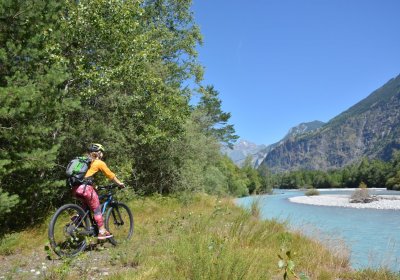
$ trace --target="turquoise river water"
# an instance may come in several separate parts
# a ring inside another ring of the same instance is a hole
[[[269,219],[276,219],[283,222],[287,222],[291,228],[302,231],[305,234],[320,240],[334,251],[349,254],[352,267],[356,269],[368,267],[376,268],[381,267],[385,267],[395,271],[400,271],[400,210],[387,210],[361,209],[326,206],[318,206],[294,203],[288,200],[289,197],[304,195],[303,191],[283,190],[275,190],[273,195],[254,196],[241,198],[236,200],[237,204],[243,207],[249,207],[254,199],[259,199],[262,218]],[[349,194],[353,191],[342,190],[338,191],[323,191],[320,195],[331,194]],[[372,190],[371,194],[390,194],[399,195],[399,193],[382,190]]]

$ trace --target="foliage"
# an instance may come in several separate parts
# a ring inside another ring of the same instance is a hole
[[[14,206],[19,202],[18,197],[17,195],[10,195],[6,192],[3,192],[1,188],[0,189],[0,217],[4,215],[5,213],[9,213]]]
[[[219,92],[215,90],[213,86],[208,86],[204,88],[201,86],[200,91],[202,93],[200,101],[195,110],[199,110],[203,112],[203,114],[198,115],[199,119],[197,121],[202,124],[202,129],[205,134],[214,136],[220,142],[225,143],[231,148],[233,144],[239,137],[233,133],[235,132],[233,125],[228,124],[231,114],[226,112],[223,112],[221,108],[221,101],[218,97]]]
[[[179,183],[174,186],[174,191],[183,191],[198,192],[208,190],[212,192],[212,188],[219,188],[223,186],[223,182],[216,177],[221,177],[214,165],[218,162],[218,154],[219,144],[215,139],[202,133],[200,123],[196,121],[197,115],[202,113],[196,110],[192,112],[191,117],[187,122],[185,126],[186,136],[174,145],[176,156],[181,158],[182,162]],[[217,185],[213,185],[219,181]],[[215,191],[217,194],[219,191]]]
[[[274,179],[270,170],[264,165],[260,165],[257,169],[261,183],[259,190],[260,193],[267,193],[271,194],[274,186]]]
[[[18,234],[11,234],[9,235],[5,235],[0,241],[0,255],[10,255],[15,253],[16,249],[18,247],[20,240],[20,235]]]
[[[270,188],[284,188],[288,189],[297,188],[347,188],[358,188],[362,184],[366,184],[370,188],[377,188],[400,189],[400,172],[400,153],[395,151],[390,162],[385,162],[377,159],[372,160],[365,158],[358,162],[340,169],[324,171],[318,170],[301,170],[275,174],[263,171],[263,179]],[[260,166],[258,170],[265,170],[266,166]]]
[[[226,174],[228,183],[228,192],[233,195],[239,197],[248,195],[249,191],[247,187],[249,184],[249,180],[245,173],[241,171],[241,169],[234,164],[227,156],[223,156],[221,160],[218,165],[224,174]]]
[[[400,190],[400,151],[395,151],[393,154],[392,161],[391,159],[389,173],[386,178],[388,178],[386,182],[387,186],[388,189],[399,190]]]
[[[367,189],[368,185],[367,187],[367,184],[362,181],[361,181],[358,188],[361,189]]]
[[[308,189],[305,193],[306,196],[313,196],[320,195],[320,191],[319,193],[318,189],[310,188],[312,189]]]
[[[304,273],[300,274],[300,277],[294,272],[295,264],[292,258],[292,254],[290,250],[283,250],[282,248],[282,252],[285,252],[285,254],[278,254],[279,260],[278,265],[279,269],[283,270],[284,274],[283,275],[283,279],[285,280],[289,280],[291,275],[292,276],[296,279],[304,280],[308,280],[309,279]]]
[[[235,195],[239,192],[231,192],[231,185],[235,183],[235,173],[240,173],[240,169],[233,167],[234,165],[229,159],[222,157],[220,153],[221,141],[225,141],[221,136],[220,130],[225,130],[224,134],[226,138],[235,137],[233,127],[229,126],[229,131],[221,127],[215,130],[215,126],[220,125],[221,114],[225,115],[220,108],[221,102],[217,97],[218,92],[214,91],[213,99],[202,98],[198,105],[192,107],[191,114],[184,127],[186,132],[183,138],[172,145],[176,157],[180,159],[182,163],[179,174],[180,178],[174,188],[174,191],[206,192],[211,194],[224,195],[230,193]],[[247,194],[247,191],[240,191],[239,195]],[[225,117],[224,121],[229,120]]]
[[[187,5],[180,6],[176,3],[189,1],[168,1],[168,3],[147,1],[142,4],[138,1],[99,1],[69,2],[69,12],[63,23],[66,38],[65,55],[69,58],[73,74],[68,92],[81,100],[81,105],[86,109],[74,112],[71,128],[68,134],[69,140],[83,147],[89,142],[94,141],[104,143],[112,157],[111,164],[125,170],[124,178],[144,193],[161,192],[169,192],[178,177],[179,160],[171,155],[171,143],[178,141],[183,137],[184,125],[189,114],[188,93],[181,88],[183,81],[194,76],[199,79],[193,71],[196,53],[192,51],[200,38],[197,28],[193,25],[191,15],[183,12]],[[164,12],[158,13],[157,5]],[[79,135],[74,131],[82,131]]]
[[[262,184],[260,174],[257,170],[253,168],[252,164],[252,160],[251,157],[247,157],[244,164],[242,170],[245,174],[248,180],[247,187],[248,190],[250,194],[255,194],[260,192],[260,189]]]
[[[55,17],[62,10],[62,1],[37,1],[33,3],[24,1],[1,1],[0,6],[0,66],[0,164],[0,187],[14,198],[18,197],[18,207],[14,207],[11,214],[2,217],[5,222],[0,233],[10,228],[22,227],[27,223],[33,223],[37,219],[44,218],[43,214],[55,197],[56,193],[55,187],[60,186],[62,181],[53,175],[58,173],[57,160],[65,137],[62,132],[65,126],[66,116],[75,105],[75,101],[70,99],[66,94],[64,81],[69,77],[68,70],[64,61],[56,59],[59,51],[56,41],[60,38],[59,23]],[[21,219],[11,218],[14,214]]]
[[[42,221],[48,212],[69,199],[69,190],[65,188],[65,166],[71,159],[83,153],[90,142],[100,142],[106,147],[106,162],[126,184],[133,186],[136,193],[144,194],[181,192],[205,192],[221,195],[247,195],[252,182],[259,185],[257,176],[246,174],[220,155],[220,144],[230,145],[237,139],[233,126],[229,124],[230,114],[222,111],[218,92],[211,86],[202,86],[203,67],[197,62],[196,46],[203,41],[191,11],[192,0],[150,0],[134,1],[102,0],[69,1],[47,0],[33,2],[5,0],[0,3],[0,203],[0,219],[5,226],[0,230],[0,235],[8,231],[20,229]],[[201,93],[199,104],[191,105],[189,101],[194,93]],[[186,87],[189,82],[198,89]]]
[[[324,188],[331,187],[355,187],[363,180],[369,187],[386,186],[396,189],[400,185],[400,160],[398,155],[389,163],[365,159],[361,162],[340,170],[324,172],[303,170],[282,174],[273,174],[265,167],[254,169],[249,161],[243,168],[236,167],[231,160],[219,153],[221,145],[231,146],[237,138],[233,125],[229,124],[230,113],[222,110],[218,91],[212,85],[202,86],[203,67],[198,63],[196,48],[203,41],[191,11],[192,0],[150,0],[134,1],[100,0],[70,1],[46,0],[32,2],[5,0],[0,3],[0,200],[0,220],[3,225],[0,234],[30,226],[43,220],[49,212],[70,198],[69,190],[65,188],[65,166],[72,158],[85,152],[88,143],[99,142],[106,146],[106,160],[111,169],[126,183],[134,188],[135,193],[144,194],[192,193],[205,192],[221,196],[230,195],[239,196],[271,192],[273,187],[295,188],[304,187]],[[191,104],[191,97],[200,92],[198,104]]]
[[[46,232],[45,226],[10,236],[0,247],[13,249],[2,251],[3,276],[10,279],[32,279],[32,274],[25,275],[10,265],[16,259],[16,255],[8,256],[4,254],[17,254],[20,261],[30,260],[22,265],[16,262],[15,267],[27,270],[45,265],[47,270],[42,270],[42,277],[49,279],[106,278],[115,279],[282,279],[284,271],[277,268],[278,257],[280,253],[284,261],[288,264],[287,249],[282,252],[281,248],[290,248],[290,258],[295,266],[292,270],[299,277],[306,277],[299,272],[303,272],[311,279],[324,279],[328,280],[341,279],[385,279],[390,280],[398,279],[399,274],[382,269],[368,269],[357,271],[351,269],[347,258],[335,256],[319,243],[287,230],[286,226],[274,220],[261,221],[252,217],[250,212],[234,206],[231,201],[203,194],[193,195],[191,204],[181,203],[179,198],[157,195],[127,202],[137,216],[136,233],[131,242],[102,251],[87,251],[77,258],[56,261],[33,258],[45,243],[43,236]],[[106,270],[110,275],[105,275]],[[94,267],[102,269],[90,269]]]

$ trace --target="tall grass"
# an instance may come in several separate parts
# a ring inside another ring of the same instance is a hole
[[[295,265],[294,269],[297,275],[303,274],[312,279],[398,279],[396,275],[385,270],[352,271],[349,266],[348,258],[332,253],[319,243],[311,240],[298,233],[289,231],[285,225],[274,220],[263,221],[259,219],[261,210],[257,202],[248,211],[235,206],[230,199],[220,199],[205,195],[198,195],[189,199],[169,198],[159,196],[132,201],[129,205],[134,211],[136,228],[134,237],[130,242],[114,247],[104,244],[105,249],[100,251],[97,247],[92,251],[87,251],[76,258],[69,260],[54,259],[47,262],[48,268],[42,275],[42,279],[92,279],[96,278],[109,279],[283,279],[283,271],[278,269],[279,254],[282,250],[291,252],[291,259]],[[28,279],[12,272],[3,276],[19,279]],[[27,236],[20,235],[15,238],[21,243],[26,241]],[[39,228],[36,237],[40,242],[44,242],[37,236],[46,232]]]
[[[308,275],[314,280],[321,276],[325,279],[335,279],[341,273],[350,268],[342,266],[349,260],[340,260],[331,255],[326,248],[315,242],[310,241],[298,234],[289,232],[284,225],[275,221],[259,221],[260,213],[259,201],[255,201],[248,211],[236,208],[230,201],[213,201],[216,199],[209,197],[204,197],[196,203],[186,208],[179,207],[175,214],[169,218],[161,217],[156,221],[157,229],[153,229],[153,234],[160,235],[160,239],[155,242],[156,236],[149,238],[158,245],[153,247],[145,246],[147,250],[143,254],[153,257],[143,259],[142,267],[135,272],[125,271],[121,279],[281,279],[283,274],[278,269],[278,255],[282,247],[286,247],[297,253],[294,258],[299,271]],[[197,203],[206,204],[209,208],[199,207]]]

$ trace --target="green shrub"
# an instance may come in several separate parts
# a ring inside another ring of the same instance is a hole
[[[14,234],[8,234],[3,237],[0,240],[0,255],[9,255],[14,254],[21,240],[20,239],[20,234],[16,233],[12,233]]]
[[[313,188],[308,190],[305,192],[306,197],[307,196],[313,196],[320,195],[320,193],[318,189],[315,189]]]

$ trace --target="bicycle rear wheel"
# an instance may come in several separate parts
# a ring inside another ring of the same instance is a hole
[[[106,215],[105,222],[105,226],[109,232],[113,233],[113,237],[109,239],[112,244],[116,245],[128,240],[132,237],[134,228],[134,221],[132,212],[126,204],[119,202],[114,204],[107,210]]]
[[[74,256],[83,251],[86,247],[86,237],[90,227],[90,223],[88,217],[85,217],[85,211],[77,205],[73,204],[66,204],[59,208],[53,216],[49,225],[48,235],[51,246],[55,253],[61,257],[65,256],[70,257]]]

